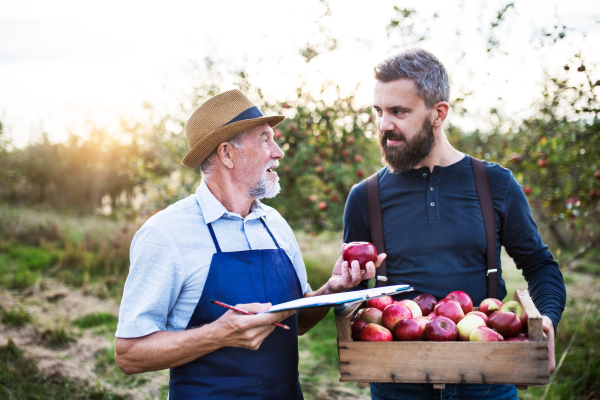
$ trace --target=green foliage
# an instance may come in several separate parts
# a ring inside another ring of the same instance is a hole
[[[86,329],[95,327],[103,325],[106,325],[111,328],[116,328],[118,318],[112,314],[99,312],[97,313],[93,313],[77,319],[73,323],[75,326],[81,329]]]
[[[24,326],[30,322],[31,322],[31,316],[21,308],[17,310],[8,311],[2,310],[2,315],[1,322],[4,324],[16,327],[20,327]]]
[[[25,359],[22,351],[9,338],[8,345],[0,347],[0,398],[8,400],[29,400],[49,398],[60,400],[80,399],[85,400],[113,400],[124,398],[109,392],[70,381],[69,379],[58,374],[46,376],[39,371],[34,363]]]
[[[342,225],[341,217],[346,199],[351,187],[379,169],[378,163],[379,155],[376,129],[371,111],[355,107],[353,96],[345,98],[339,96],[339,89],[335,90],[338,95],[330,104],[299,89],[295,98],[275,108],[294,109],[294,115],[286,120],[276,128],[276,140],[287,155],[281,161],[278,173],[281,179],[282,191],[278,196],[264,202],[276,208],[293,227],[316,232],[341,229]]]

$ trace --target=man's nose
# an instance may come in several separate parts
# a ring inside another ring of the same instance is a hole
[[[385,113],[383,113],[381,117],[378,118],[378,127],[381,132],[394,130],[394,126],[392,122],[390,117]]]
[[[284,153],[281,149],[277,144],[276,142],[273,142],[273,147],[271,151],[271,158],[276,159],[280,159],[284,157]]]

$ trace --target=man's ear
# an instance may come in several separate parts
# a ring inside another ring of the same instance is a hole
[[[442,126],[445,120],[448,115],[449,109],[449,105],[447,102],[443,101],[438,103],[433,107],[434,111],[435,111],[433,125],[434,127],[438,127]]]
[[[233,146],[227,142],[222,142],[217,148],[217,154],[221,162],[228,168],[233,168],[234,163],[233,163],[235,155],[234,156]]]

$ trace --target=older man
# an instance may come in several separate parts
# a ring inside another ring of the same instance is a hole
[[[444,132],[444,121],[448,115],[450,84],[445,68],[434,55],[422,49],[412,49],[385,60],[376,66],[373,104],[383,157],[387,165],[377,174],[353,188],[347,201],[344,218],[344,241],[373,241],[371,219],[373,209],[367,207],[367,192],[379,198],[382,224],[376,231],[382,233],[386,253],[387,275],[391,284],[411,284],[418,293],[431,293],[438,299],[455,290],[467,291],[476,305],[487,297],[504,298],[507,293],[501,270],[500,252],[503,245],[528,282],[530,295],[544,319],[544,330],[548,335],[549,372],[554,370],[554,333],[564,309],[566,293],[561,273],[547,246],[543,243],[531,214],[525,195],[510,171],[495,164],[472,159],[452,146]],[[517,392],[513,385],[447,385],[445,390],[434,389],[432,385],[377,383],[371,385],[372,399],[516,399]],[[489,202],[479,202],[480,183],[489,178],[489,188],[480,192]],[[476,167],[483,173],[483,180],[476,180]]]
[[[363,272],[355,261],[351,267],[339,259],[334,268],[332,278],[316,292],[311,292],[302,258],[292,231],[276,210],[261,203],[258,199],[273,197],[281,190],[275,170],[284,154],[273,139],[273,127],[283,120],[283,116],[266,117],[237,89],[213,97],[198,108],[186,124],[186,134],[190,150],[182,162],[186,167],[202,169],[203,178],[196,193],[176,203],[149,219],[136,234],[131,247],[131,265],[124,292],[116,335],[116,363],[127,374],[170,368],[170,399],[224,399],[237,398],[260,399],[302,399],[298,377],[298,351],[297,334],[306,332],[326,314],[326,309],[303,310],[299,313],[283,312],[247,316],[211,304],[211,299],[234,305],[253,313],[269,309],[270,305],[305,297],[345,291],[366,279],[374,278],[375,266],[371,262]],[[282,322],[292,329],[275,328],[273,322]],[[385,256],[380,254],[377,266]]]

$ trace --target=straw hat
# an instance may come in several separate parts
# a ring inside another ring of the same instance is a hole
[[[276,116],[266,117],[240,90],[234,89],[213,97],[197,108],[187,122],[185,128],[186,136],[190,150],[181,163],[190,168],[198,168],[202,161],[216,149],[220,143],[227,141],[243,131],[266,123],[273,127],[284,120],[285,116]]]

